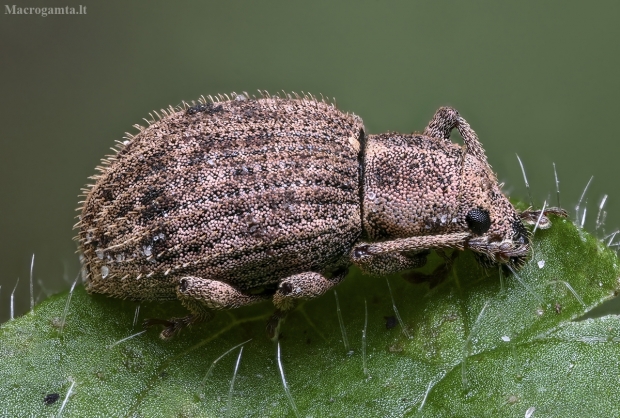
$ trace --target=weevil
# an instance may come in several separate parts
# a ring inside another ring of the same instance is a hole
[[[441,107],[421,134],[387,133],[367,136],[362,120],[312,96],[258,97],[234,94],[232,99],[223,96],[182,108],[168,108],[121,144],[116,154],[105,159],[85,192],[77,229],[87,291],[135,300],[179,300],[191,313],[181,318],[147,320],[146,325],[163,324],[162,338],[168,339],[190,324],[208,319],[214,310],[235,308],[271,298],[276,309],[267,326],[268,334],[275,338],[281,321],[300,299],[317,297],[343,280],[352,264],[371,274],[385,274],[424,266],[429,250],[472,249],[485,264],[506,264],[518,269],[530,253],[530,238],[524,223],[538,222],[539,228],[549,227],[550,221],[541,211],[527,210],[519,213],[504,195],[475,132],[453,107]],[[451,130],[458,129],[464,146],[450,141]],[[562,213],[551,208],[546,213]]]

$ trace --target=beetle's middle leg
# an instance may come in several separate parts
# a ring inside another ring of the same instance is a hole
[[[212,310],[230,309],[252,304],[266,299],[270,296],[263,294],[246,294],[226,283],[214,280],[205,279],[198,277],[188,276],[180,279],[177,289],[177,297],[186,308],[192,313],[188,316],[179,318],[172,318],[168,320],[152,319],[145,321],[144,326],[161,325],[167,326],[160,334],[162,339],[169,339],[176,335],[184,328],[190,325],[208,320],[212,315]]]
[[[276,292],[273,297],[273,302],[276,308],[276,310],[268,322],[267,329],[268,336],[272,339],[277,338],[280,324],[290,310],[294,308],[296,302],[301,299],[310,299],[321,295],[334,286],[341,282],[348,273],[348,268],[343,268],[336,271],[328,278],[319,273],[313,272],[309,272],[293,275],[286,278],[281,281]]]

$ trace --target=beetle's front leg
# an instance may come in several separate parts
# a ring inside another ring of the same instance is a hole
[[[368,274],[383,275],[387,275],[410,269],[423,267],[426,263],[429,250],[414,253],[412,252],[404,253],[396,252],[394,253],[373,255],[363,250],[357,251],[353,251],[351,255],[351,261],[363,271]]]
[[[289,311],[293,309],[297,300],[314,298],[321,295],[334,286],[342,281],[348,272],[348,269],[344,268],[338,270],[332,274],[331,278],[328,278],[319,273],[313,272],[309,272],[293,275],[282,280],[279,285],[277,290],[273,297],[273,302],[276,308],[275,312],[269,320],[267,326],[267,330],[268,336],[272,339],[277,338],[280,325],[282,321],[286,316]]]
[[[470,233],[454,233],[452,234],[419,236],[372,243],[362,243],[353,248],[350,255],[352,262],[368,273],[377,274],[388,274],[412,268],[422,267],[425,263],[428,250],[449,248],[456,249],[464,249],[470,237]]]

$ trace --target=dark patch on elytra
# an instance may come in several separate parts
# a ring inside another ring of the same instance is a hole
[[[140,199],[140,203],[143,205],[146,205],[150,203],[156,199],[164,193],[164,189],[152,186],[147,186],[146,190]]]
[[[222,105],[215,106],[213,103],[208,103],[206,104],[199,104],[191,107],[187,109],[186,114],[191,115],[198,113],[205,113],[209,115],[220,112],[223,112],[223,108]]]
[[[113,191],[110,189],[112,188],[102,188],[101,195],[103,199],[107,202],[114,200],[114,198]]]
[[[173,197],[165,194],[161,194],[151,201],[142,207],[140,211],[140,215],[142,222],[147,222],[151,221],[155,219],[162,218],[164,214],[178,208],[180,202],[176,201]]]

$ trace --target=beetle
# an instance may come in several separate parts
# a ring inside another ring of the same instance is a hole
[[[255,99],[243,94],[216,98],[179,109],[170,108],[136,135],[129,135],[116,154],[104,160],[94,184],[87,186],[80,210],[77,237],[83,261],[83,275],[88,292],[135,300],[179,300],[191,313],[181,318],[147,320],[146,325],[163,324],[162,338],[168,339],[190,324],[208,319],[214,310],[234,308],[272,298],[276,309],[267,326],[269,336],[276,338],[280,322],[299,300],[317,297],[343,280],[352,264],[371,274],[385,274],[423,266],[429,250],[472,249],[485,265],[504,264],[517,268],[524,264],[530,251],[530,236],[523,224],[537,221],[543,229],[551,224],[545,214],[530,209],[519,213],[504,195],[475,132],[453,107],[440,107],[422,133],[367,135],[360,117],[339,111],[334,104],[308,96],[273,97],[267,94]],[[465,145],[451,143],[450,132],[457,128]],[[562,213],[559,209],[548,209],[545,213]]]

